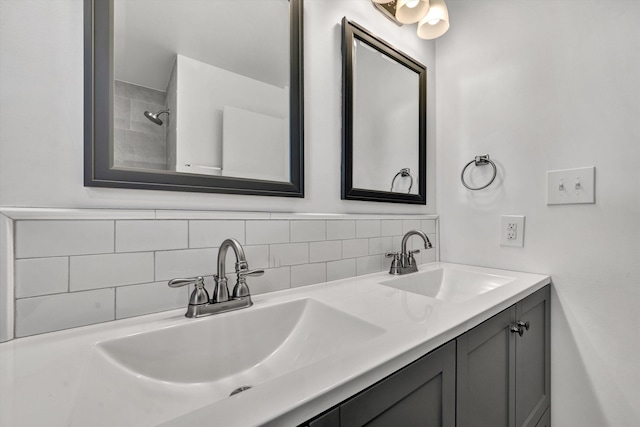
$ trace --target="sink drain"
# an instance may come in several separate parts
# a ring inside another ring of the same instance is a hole
[[[253,387],[248,385],[246,386],[242,386],[237,388],[231,392],[229,396],[233,396],[234,395],[242,392],[251,388]]]

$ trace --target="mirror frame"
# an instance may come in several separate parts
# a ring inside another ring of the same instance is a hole
[[[303,0],[290,0],[290,89],[289,112],[290,152],[290,182],[271,181],[231,177],[173,173],[162,173],[132,169],[111,169],[112,155],[111,150],[113,130],[113,51],[111,5],[111,0],[84,0],[84,187],[105,187],[254,195],[290,197],[304,197],[304,113],[303,84]]]
[[[417,61],[357,24],[344,17],[342,21],[343,93],[342,160],[342,199],[368,201],[414,204],[426,205],[426,140],[427,112],[426,108],[427,90],[426,67]],[[354,103],[353,65],[355,60],[353,46],[355,38],[363,42],[399,63],[417,73],[419,78],[418,97],[419,121],[418,147],[419,155],[418,194],[399,193],[358,188],[353,188],[353,146],[354,142],[353,133]]]

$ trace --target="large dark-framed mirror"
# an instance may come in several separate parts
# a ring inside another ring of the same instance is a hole
[[[303,0],[84,0],[85,111],[84,120],[84,141],[85,186],[295,197],[304,197],[303,78]]]
[[[355,23],[344,18],[342,23],[343,85],[342,184],[342,199],[415,204],[426,204],[426,67],[414,59]]]

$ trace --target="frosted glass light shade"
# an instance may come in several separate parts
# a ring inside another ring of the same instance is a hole
[[[396,7],[396,11],[395,16],[396,20],[403,24],[411,24],[417,22],[426,15],[430,8],[430,0],[420,0],[416,2],[416,0],[398,0]]]
[[[449,19],[448,10],[444,0],[430,0],[430,7],[426,16],[419,21],[418,25],[417,34],[420,38],[429,40],[430,39],[434,39],[444,34],[449,28]]]

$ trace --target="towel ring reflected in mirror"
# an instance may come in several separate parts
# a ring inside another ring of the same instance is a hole
[[[408,177],[410,179],[410,183],[408,188],[407,190],[407,194],[410,194],[411,190],[413,186],[413,178],[411,174],[410,168],[403,168],[397,173],[396,173],[392,180],[390,190],[388,191],[393,192],[394,185],[397,178],[400,177],[404,178]]]
[[[490,158],[488,154],[484,155],[475,156],[474,160],[473,160],[466,164],[462,170],[461,175],[461,182],[467,189],[477,191],[486,188],[493,183],[497,175],[497,168],[494,162]],[[465,180],[464,175],[469,166],[473,164],[476,166],[484,166],[490,164],[493,169],[493,173],[491,178],[488,183],[482,186],[476,187],[471,187]]]

